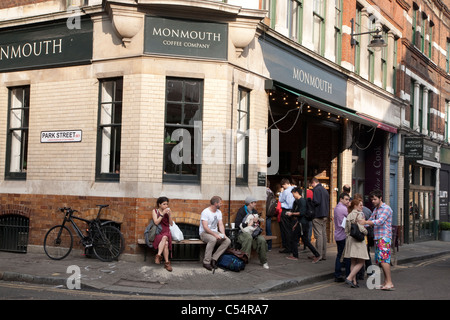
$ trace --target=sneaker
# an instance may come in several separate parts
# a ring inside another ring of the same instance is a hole
[[[263,264],[263,268],[265,269],[269,269],[269,266],[267,262]]]
[[[287,259],[297,261],[298,261],[298,258],[297,258],[293,256],[289,256],[285,258]]]
[[[312,263],[315,264],[321,260],[321,259],[320,255],[319,257],[315,257],[312,259]]]

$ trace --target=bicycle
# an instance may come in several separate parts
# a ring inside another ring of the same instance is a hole
[[[44,250],[48,257],[54,260],[61,260],[69,255],[73,247],[73,236],[71,230],[65,225],[70,222],[76,234],[80,239],[81,244],[85,247],[85,253],[92,250],[96,257],[102,261],[108,262],[118,258],[124,249],[124,239],[122,234],[119,229],[111,225],[112,221],[100,221],[100,217],[102,209],[110,205],[97,205],[99,209],[97,216],[94,220],[89,220],[73,215],[80,212],[66,207],[58,209],[65,214],[62,224],[54,226],[46,233],[44,240]],[[82,221],[88,224],[87,236],[85,236],[76,223],[74,219]]]

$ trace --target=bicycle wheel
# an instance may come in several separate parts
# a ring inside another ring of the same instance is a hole
[[[72,249],[73,245],[73,238],[72,234],[66,226],[58,225],[53,227],[49,230],[45,236],[44,241],[44,250],[48,257],[54,260],[59,260],[63,259],[68,256]]]
[[[99,231],[96,232],[93,238],[93,250],[98,259],[108,262],[118,258],[123,250],[124,246],[124,239],[119,229],[115,227],[111,226],[102,226]]]

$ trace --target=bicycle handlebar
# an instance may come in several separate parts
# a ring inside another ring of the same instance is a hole
[[[72,209],[69,207],[63,207],[58,209],[62,212],[68,211],[75,212],[79,212],[76,210]]]

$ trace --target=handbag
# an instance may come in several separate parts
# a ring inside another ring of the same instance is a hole
[[[262,229],[262,228],[258,226],[252,233],[252,238],[255,238],[261,234],[263,230]]]
[[[365,238],[365,237],[364,233],[361,232],[358,225],[355,223],[351,223],[350,236],[352,236],[356,241],[360,242],[364,240]]]
[[[176,223],[173,220],[173,224],[168,227],[170,227],[170,231],[172,236],[172,239],[176,241],[180,241],[184,240],[184,236],[182,232]]]

